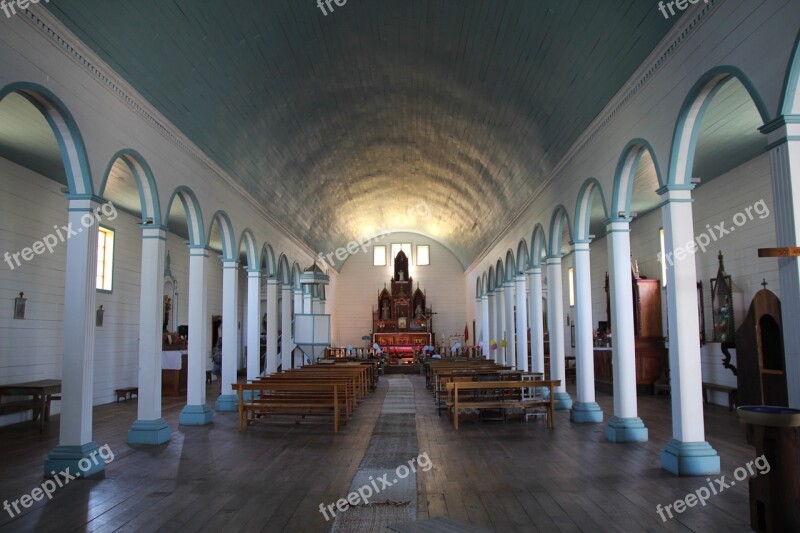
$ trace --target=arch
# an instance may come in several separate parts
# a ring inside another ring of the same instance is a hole
[[[635,138],[627,143],[622,152],[615,171],[610,214],[611,218],[618,218],[620,211],[629,214],[632,199],[634,179],[639,163],[646,150],[649,153],[655,168],[659,186],[663,186],[665,182],[658,158],[651,144],[642,138]]]
[[[275,253],[271,245],[266,242],[263,246],[261,255],[260,266],[267,278],[273,278],[277,277],[277,263]]]
[[[481,283],[482,291],[481,295],[482,297],[488,294],[488,277],[486,272],[484,272],[481,277]]]
[[[166,212],[167,222],[173,203],[176,198],[180,201],[186,214],[190,245],[200,247],[206,247],[205,233],[202,212],[196,196],[190,188],[185,186],[179,186],[172,194],[168,203]]]
[[[487,293],[489,293],[494,292],[496,279],[494,271],[494,266],[490,266],[488,272],[488,276]]]
[[[242,245],[244,244],[248,270],[258,270],[258,248],[256,239],[251,229],[247,227],[242,233],[237,250],[237,252],[242,249]]]
[[[547,253],[547,245],[546,232],[541,224],[537,223],[535,226],[531,236],[530,255],[530,260],[529,264],[530,268],[537,268],[542,266],[541,260]]]
[[[299,290],[302,288],[300,282],[300,277],[302,272],[300,267],[298,263],[294,262],[291,268],[291,275],[292,285],[295,290]]]
[[[527,271],[530,261],[528,250],[528,246],[525,239],[520,239],[517,248],[517,271],[520,275]]]
[[[278,262],[278,267],[277,274],[278,278],[283,286],[291,286],[291,272],[287,256],[281,252]]]
[[[218,223],[222,242],[223,261],[238,261],[238,248],[236,248],[233,226],[227,213],[220,210],[215,213],[212,217],[207,235],[210,240],[212,232],[215,223]],[[205,242],[207,247],[210,242]]]
[[[502,259],[498,259],[495,266],[495,288],[499,289],[503,287],[505,280],[505,270]]]
[[[786,116],[800,114],[800,83],[800,31],[796,38],[787,69],[780,102],[780,116]]]
[[[599,194],[602,207],[606,219],[610,218],[605,197],[600,183],[594,178],[588,178],[582,186],[578,194],[574,218],[574,227],[573,242],[584,241],[589,240],[591,217],[591,211],[595,194]]]
[[[691,187],[691,174],[698,137],[703,117],[716,93],[720,90],[724,83],[734,78],[738,80],[748,92],[759,113],[763,124],[770,122],[770,117],[763,100],[754,85],[742,71],[735,67],[726,65],[713,68],[701,76],[689,92],[681,108],[674,132],[670,159],[668,185],[675,185],[685,187]],[[685,182],[679,183],[677,176],[682,174]]]
[[[480,276],[479,275],[476,281],[476,293],[475,295],[476,299],[480,299],[482,295],[482,277]]]
[[[17,82],[6,85],[0,91],[0,102],[10,93],[18,93],[26,99],[41,113],[48,123],[57,141],[66,173],[70,194],[80,198],[90,198],[94,196],[94,189],[85,145],[76,122],[65,104],[48,89],[38,84],[29,82]]]
[[[136,151],[132,149],[123,149],[113,155],[106,169],[97,195],[103,199],[110,175],[112,169],[117,160],[122,160],[131,172],[137,185],[141,207],[142,220],[152,219],[155,226],[162,226],[162,220],[158,192],[152,171],[145,159]]]
[[[569,236],[573,234],[569,218],[568,212],[564,206],[560,204],[554,209],[551,219],[549,238],[550,247],[548,256],[553,257],[562,257],[561,251],[564,221],[566,221]]]
[[[513,282],[516,276],[516,262],[515,258],[514,253],[510,248],[506,253],[505,268],[505,278],[506,282]]]

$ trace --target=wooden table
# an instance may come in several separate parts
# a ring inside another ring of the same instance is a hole
[[[61,392],[61,380],[53,379],[35,381],[22,383],[0,385],[0,400],[4,396],[32,396],[34,404],[38,404],[38,411],[41,415],[39,420],[40,434],[43,430],[44,421],[49,420],[50,403],[53,396]],[[34,410],[34,422],[36,415],[36,410]]]

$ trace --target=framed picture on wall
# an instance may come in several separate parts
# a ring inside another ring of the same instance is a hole
[[[15,298],[14,319],[25,319],[26,307],[27,298],[24,297],[24,293],[20,291],[19,297]]]
[[[399,317],[398,320],[398,329],[407,329],[407,317]]]
[[[575,348],[575,326],[574,321],[570,326],[571,347]]]

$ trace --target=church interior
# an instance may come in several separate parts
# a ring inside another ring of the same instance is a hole
[[[472,0],[274,0],[145,2],[2,0],[0,14],[0,531],[397,531],[800,531],[800,329],[791,326],[800,309],[800,6],[795,0]]]

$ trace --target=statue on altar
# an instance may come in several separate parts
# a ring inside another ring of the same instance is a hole
[[[389,320],[390,318],[390,314],[389,305],[388,301],[384,300],[382,305],[381,312],[381,320]]]
[[[421,319],[425,318],[425,314],[421,304],[419,302],[416,306],[414,315],[416,319]]]

